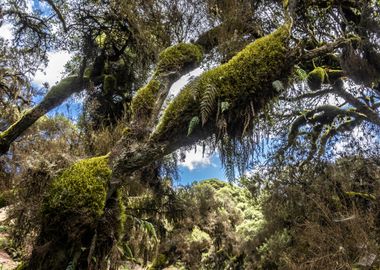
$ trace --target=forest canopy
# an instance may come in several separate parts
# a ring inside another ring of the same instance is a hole
[[[4,0],[0,5],[0,29],[10,29],[12,38],[0,38],[0,203],[7,208],[7,218],[3,222],[8,240],[2,247],[19,262],[17,269],[159,269],[375,269],[379,267],[380,189],[379,167],[380,87],[380,1],[334,0],[307,1],[293,0],[139,0],[135,1],[93,0]],[[194,148],[206,155],[218,154],[229,182],[209,179],[183,187],[178,187],[178,162],[186,158],[186,153]],[[71,55],[61,79],[55,85],[37,84],[34,80],[37,72],[46,69],[51,52],[64,52]],[[190,79],[175,96],[170,94],[174,83],[195,69],[202,70],[201,74]],[[80,107],[73,120],[64,113],[53,115],[51,111],[74,102]]]

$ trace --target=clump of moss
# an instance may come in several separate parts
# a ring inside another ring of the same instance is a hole
[[[132,105],[131,105],[133,114],[135,117],[150,115],[152,109],[156,100],[156,97],[159,90],[161,84],[158,80],[152,79],[147,85],[139,89],[134,98],[133,97]]]
[[[53,182],[47,198],[44,205],[44,213],[61,216],[65,216],[65,214],[71,214],[84,216],[88,218],[90,223],[91,218],[97,219],[102,215],[105,204],[107,182],[111,175],[111,170],[108,165],[108,156],[102,156],[79,161],[67,169],[57,178]]]
[[[290,24],[286,24],[271,34],[257,40],[250,44],[225,64],[204,73],[200,77],[188,84],[174,100],[168,106],[157,128],[153,138],[157,140],[163,140],[174,135],[173,134],[186,136],[187,128],[189,122],[194,115],[200,115],[201,111],[200,104],[203,98],[204,90],[211,86],[217,90],[211,99],[229,103],[229,119],[237,119],[241,118],[242,110],[251,103],[256,111],[261,110],[265,103],[279,93],[272,88],[273,81],[280,80],[286,81],[291,73],[292,67],[291,59],[287,58],[288,46],[287,47],[290,29]],[[216,110],[216,106],[212,106],[212,110],[208,110],[215,115],[207,118],[215,120]]]
[[[66,96],[67,94],[63,93],[68,91],[68,89],[76,87],[79,81],[78,76],[68,76],[60,81],[59,83],[51,87],[50,91],[47,93],[44,99],[46,100],[52,98],[56,99],[62,96]]]
[[[90,79],[92,75],[92,68],[86,68],[84,72],[83,77],[87,79]]]
[[[188,65],[195,63],[199,63],[203,56],[203,54],[199,46],[194,44],[184,43],[180,43],[170,47],[161,52],[159,56],[159,60],[157,68],[157,72],[166,72],[179,70]]]
[[[310,89],[314,91],[320,89],[323,83],[325,82],[326,78],[326,72],[324,68],[322,67],[317,67],[309,73],[307,79],[308,87],[309,85]]]
[[[106,75],[104,76],[103,85],[103,89],[105,93],[111,93],[116,89],[117,85],[117,81],[115,77],[116,76],[110,75]]]
[[[152,264],[148,269],[150,270],[154,270],[163,269],[166,264],[167,258],[164,254],[159,254],[154,260]]]
[[[15,197],[14,192],[13,190],[8,190],[0,193],[0,208],[5,207],[11,204]]]
[[[120,240],[121,239],[125,231],[125,225],[127,221],[126,207],[123,200],[123,197],[120,191],[119,190],[117,195],[118,201],[118,207],[119,213],[118,217],[119,225],[118,232]]]

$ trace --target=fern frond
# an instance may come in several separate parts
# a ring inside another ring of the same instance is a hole
[[[222,113],[229,109],[230,105],[230,103],[226,101],[225,102],[221,102],[221,111]]]
[[[203,92],[203,94],[200,106],[201,110],[201,114],[202,124],[203,125],[206,123],[212,112],[215,107],[216,98],[218,93],[218,91],[214,85],[210,84],[206,87],[204,94]]]
[[[148,234],[148,235],[152,237],[156,240],[158,239],[157,236],[156,231],[153,224],[147,221],[143,221],[142,226]]]
[[[297,65],[295,71],[296,75],[300,81],[306,81],[308,76],[307,72],[298,66]]]
[[[200,120],[198,116],[194,116],[190,121],[189,125],[188,130],[187,136],[191,135],[194,130],[199,124]]]

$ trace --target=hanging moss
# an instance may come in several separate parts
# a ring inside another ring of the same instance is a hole
[[[153,138],[157,140],[164,140],[175,133],[179,135],[186,135],[188,124],[194,115],[200,115],[200,105],[203,95],[203,91],[212,85],[217,90],[215,99],[224,102],[228,102],[230,106],[228,111],[231,119],[235,121],[239,120],[243,108],[252,102],[254,106],[255,111],[260,110],[266,102],[278,93],[272,86],[273,81],[277,80],[286,82],[291,72],[293,66],[290,59],[287,56],[288,48],[287,43],[289,35],[290,25],[286,24],[271,34],[257,40],[250,44],[229,61],[225,64],[204,73],[198,78],[186,86],[177,97],[168,106],[157,128]],[[210,112],[214,114],[213,118],[215,122],[216,106],[213,106],[214,109]]]
[[[140,116],[149,115],[150,115],[152,109],[157,98],[157,95],[161,84],[158,80],[152,79],[147,85],[139,89],[134,98],[133,97],[132,106],[131,104],[133,114],[136,118]]]
[[[193,44],[183,43],[178,44],[170,47],[161,52],[159,56],[159,61],[157,67],[157,71],[160,73],[180,70],[189,65],[200,62],[203,56],[202,52],[199,46]]]
[[[118,204],[119,216],[118,214],[119,220],[119,224],[118,233],[120,240],[121,238],[125,232],[125,227],[127,220],[126,208],[122,195],[120,191],[119,190],[117,196],[118,200]]]
[[[103,83],[103,87],[104,93],[111,93],[116,89],[117,85],[117,81],[115,77],[116,76],[110,75],[105,75],[104,78]]]
[[[90,79],[92,75],[92,68],[88,68],[90,67],[86,68],[84,72],[83,77],[87,79]]]
[[[108,165],[108,155],[99,157],[82,160],[76,163],[67,169],[57,178],[53,182],[47,198],[44,205],[44,213],[50,215],[63,217],[67,214],[72,214],[88,218],[88,222],[90,223],[92,218],[96,219],[102,215],[105,204],[106,194],[107,190],[106,189],[107,182],[111,175],[111,170]]]

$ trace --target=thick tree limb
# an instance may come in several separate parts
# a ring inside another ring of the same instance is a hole
[[[112,151],[110,159],[113,169],[113,176],[108,198],[123,182],[124,175],[130,175],[135,171],[149,164],[153,161],[159,159],[181,147],[193,144],[198,141],[218,133],[217,116],[218,105],[212,107],[208,120],[202,127],[198,127],[189,135],[187,134],[190,120],[201,113],[201,103],[205,88],[211,86],[218,89],[216,99],[229,103],[229,109],[224,113],[235,122],[236,127],[230,127],[237,136],[245,124],[239,116],[246,106],[253,106],[255,111],[260,111],[275,96],[280,93],[273,87],[272,82],[278,80],[286,81],[291,74],[294,59],[288,57],[289,25],[285,25],[270,35],[257,40],[249,45],[227,63],[205,73],[184,88],[181,92],[169,105],[156,128],[145,144],[131,144],[127,137],[123,138]]]
[[[51,110],[59,105],[74,93],[81,91],[84,87],[85,81],[76,76],[68,77],[64,79],[57,85],[53,86],[41,102],[36,106],[25,113],[18,121],[13,124],[6,130],[0,133],[0,155],[4,154],[9,150],[10,144],[14,141],[26,130],[35,122],[42,116]]]
[[[329,43],[325,45],[309,51],[303,52],[301,52],[301,56],[299,57],[299,61],[302,62],[307,61],[320,56],[331,52],[338,48],[340,48],[353,41],[351,40],[353,39],[347,39],[341,38],[334,41],[336,42]]]
[[[319,97],[332,93],[334,93],[335,90],[331,88],[327,88],[322,90],[309,92],[295,97],[289,97],[291,98],[284,97],[280,97],[281,100],[290,101],[297,101],[308,98],[312,98]]]
[[[380,118],[377,112],[365,104],[361,102],[351,94],[348,92],[344,90],[342,86],[339,86],[334,89],[336,89],[336,93],[344,99],[351,105],[357,109],[357,111],[358,111],[366,115],[368,119],[366,119],[376,125],[380,126]]]

